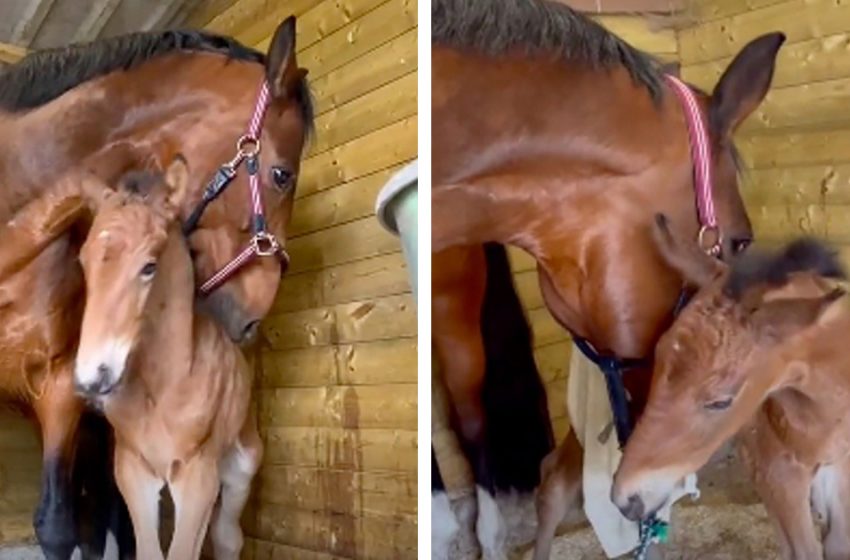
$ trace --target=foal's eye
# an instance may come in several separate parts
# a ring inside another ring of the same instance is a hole
[[[733,397],[728,397],[728,398],[711,401],[705,404],[704,406],[707,410],[718,411],[724,410],[730,407],[733,401]]]
[[[142,268],[140,272],[140,278],[144,281],[148,281],[152,279],[156,272],[157,268],[156,262],[150,261],[145,264]]]
[[[273,166],[271,169],[271,175],[272,181],[276,189],[283,193],[287,193],[292,187],[295,181],[295,175],[294,171],[288,168],[280,166]]]

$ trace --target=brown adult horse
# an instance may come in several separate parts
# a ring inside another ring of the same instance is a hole
[[[238,560],[244,542],[239,521],[262,455],[262,445],[253,415],[249,415],[252,373],[239,348],[209,315],[195,312],[192,262],[178,217],[189,175],[184,159],[177,157],[165,174],[138,172],[126,175],[115,193],[109,191],[94,202],[95,219],[79,254],[86,282],[86,301],[74,376],[76,384],[101,406],[116,432],[115,475],[132,516],[140,559],[163,558],[159,540],[159,500],[162,486],[167,484],[175,506],[175,527],[167,557],[176,560],[198,559],[211,517],[215,558]],[[222,496],[213,516],[220,490]]]
[[[193,170],[187,201],[181,212],[184,220],[199,201],[206,181],[214,176],[221,165],[234,159],[236,140],[246,133],[261,85],[266,81],[271,95],[260,137],[262,152],[259,176],[263,179],[267,229],[282,242],[289,219],[302,150],[312,122],[312,110],[304,72],[295,60],[295,20],[290,17],[277,29],[266,56],[224,37],[193,31],[141,33],[58,50],[34,53],[0,75],[0,217],[5,220],[28,201],[37,197],[63,173],[76,166],[89,166],[94,159],[105,163],[91,166],[106,184],[113,184],[127,166],[110,163],[113,153],[132,152],[156,162],[169,161],[179,151],[185,155]],[[35,518],[35,532],[48,558],[67,559],[76,544],[69,480],[75,430],[83,408],[71,385],[73,347],[81,316],[81,275],[76,261],[77,247],[72,238],[63,235],[30,264],[40,281],[36,284],[19,284],[9,293],[10,307],[17,320],[0,328],[0,343],[7,366],[0,373],[0,388],[18,378],[24,366],[33,374],[37,395],[15,395],[33,406],[41,426],[44,450],[44,473],[41,499]],[[198,282],[208,278],[232,259],[252,238],[252,212],[245,172],[240,171],[232,184],[207,209],[189,238]],[[278,259],[264,258],[248,263],[203,302],[235,341],[249,337],[271,306],[282,272]],[[252,151],[256,144],[242,145]]]
[[[729,268],[691,248],[687,241],[671,234],[665,221],[660,221],[659,245],[668,262],[701,289],[658,344],[652,385],[646,409],[626,447],[615,481],[611,497],[626,516],[635,519],[651,513],[665,498],[678,477],[698,470],[727,439],[738,433],[739,452],[778,532],[783,558],[798,560],[822,558],[833,560],[850,558],[850,420],[846,413],[850,400],[850,358],[845,350],[850,323],[850,305],[835,280],[846,277],[835,254],[817,241],[801,239],[772,254],[747,252]],[[812,507],[820,514],[824,527],[823,551],[814,530]]]
[[[478,481],[487,480],[487,463],[474,455],[488,436],[480,395],[483,373],[480,309],[469,302],[480,301],[484,283],[480,244],[492,241],[518,246],[536,257],[544,301],[559,323],[576,335],[589,340],[598,351],[624,358],[646,358],[668,325],[683,279],[661,260],[651,239],[652,216],[657,210],[671,214],[696,241],[699,226],[695,210],[694,171],[684,110],[676,95],[670,94],[660,65],[568,7],[544,0],[495,0],[491,2],[432,1],[432,132],[433,136],[432,245],[434,264],[433,325],[435,346],[453,403],[461,436],[467,443]],[[751,228],[738,191],[732,133],[760,102],[770,86],[776,54],[785,37],[773,33],[753,41],[734,59],[711,95],[693,91],[708,126],[714,156],[710,163],[714,178],[713,191],[723,255],[730,256],[750,242]],[[650,368],[627,375],[626,382],[637,410],[645,398]],[[498,544],[489,544],[490,555],[497,555]],[[440,268],[448,257],[454,266]]]

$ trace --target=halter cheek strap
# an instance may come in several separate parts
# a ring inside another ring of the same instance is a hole
[[[714,257],[720,257],[722,240],[714,208],[712,185],[713,185],[711,144],[705,117],[700,109],[697,99],[692,89],[679,79],[669,74],[664,77],[682,104],[688,128],[692,162],[694,170],[694,184],[698,217],[701,226],[699,232],[698,243],[703,250]]]
[[[258,257],[274,256],[279,259],[284,270],[288,265],[290,260],[289,255],[273,234],[268,232],[262,198],[262,184],[260,178],[259,156],[261,148],[260,139],[264,118],[270,103],[270,93],[268,84],[264,81],[259,91],[247,133],[237,140],[236,154],[231,160],[220,167],[205,189],[201,200],[190,215],[184,225],[184,234],[188,235],[196,228],[206,207],[224,191],[237,174],[239,168],[243,163],[248,174],[251,204],[251,227],[253,236],[241,252],[215,273],[200,286],[199,292],[205,296],[211,293],[232,277],[235,273]]]

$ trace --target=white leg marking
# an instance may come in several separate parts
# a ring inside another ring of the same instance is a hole
[[[250,494],[251,482],[259,467],[259,459],[252,451],[244,448],[238,441],[220,462],[221,491],[220,500],[216,507],[211,529],[211,534],[216,560],[238,560],[244,541],[243,534],[240,524],[240,517]]]
[[[483,551],[483,559],[488,560],[507,560],[506,544],[507,538],[507,530],[497,503],[491,495],[479,486],[476,489],[478,505],[478,514],[476,532]]]
[[[435,493],[432,491],[432,509],[431,514],[432,520],[431,524],[432,560],[448,560],[449,556],[449,550],[459,529],[459,525],[451,506],[450,502],[445,492],[439,491]]]

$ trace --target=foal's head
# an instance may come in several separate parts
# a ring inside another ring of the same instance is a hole
[[[770,392],[792,384],[805,370],[805,364],[794,359],[794,348],[814,332],[829,307],[843,293],[830,279],[845,277],[836,255],[814,239],[801,239],[772,254],[748,250],[728,267],[671,233],[664,216],[659,216],[656,238],[666,260],[700,290],[660,340],[655,351],[655,364],[648,404],[625,449],[612,492],[612,498],[627,518],[643,518],[662,506],[679,480],[703,466],[717,449],[751,419]]]
[[[80,259],[86,282],[86,302],[75,369],[75,384],[84,394],[108,394],[122,379],[130,353],[141,335],[148,297],[171,229],[175,226],[188,181],[188,172],[183,158],[179,156],[164,174],[145,171],[135,171],[123,176],[116,191],[106,191],[93,203],[95,214],[89,234],[80,252]]]

